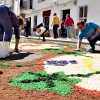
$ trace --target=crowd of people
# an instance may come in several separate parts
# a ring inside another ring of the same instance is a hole
[[[15,38],[16,42],[14,50],[17,52],[18,50],[18,46],[20,38],[20,32],[19,32],[22,27],[25,27],[26,35],[27,38],[30,32],[30,23],[27,18],[26,21],[26,26],[24,26],[24,21],[22,17],[20,16],[15,15],[15,13],[10,9],[6,6],[4,5],[0,5],[0,41],[6,41],[10,42],[11,40],[13,31],[12,28],[13,26],[14,30]],[[77,48],[76,47],[75,51],[80,51],[80,49],[83,37],[86,37],[88,40],[90,44],[91,48],[90,50],[89,48],[89,52],[91,52],[95,50],[95,45],[98,40],[100,40],[100,26],[93,22],[86,22],[86,23],[83,21],[79,21],[77,24],[77,26],[79,29],[80,30],[78,35],[78,39]],[[56,13],[53,14],[53,19],[52,23],[53,29],[54,39],[58,38],[57,28],[58,29],[61,25],[61,37],[65,37],[70,38],[70,33],[71,29],[74,25],[74,21],[70,16],[69,14],[66,15],[66,19],[64,21],[64,18],[60,24],[60,22],[59,18],[58,18]],[[36,32],[37,30],[42,31],[38,29],[40,29],[40,27],[44,27],[45,29],[46,30],[42,33],[43,41],[47,41],[45,40],[45,36],[44,34],[50,29],[47,26],[42,23],[38,24],[40,25],[36,25]],[[4,34],[5,32],[5,36]],[[40,36],[39,37],[40,39]]]
[[[58,35],[57,31],[58,27],[62,26],[61,27],[61,37],[65,37],[66,39],[66,36],[69,40],[70,36],[70,32],[72,28],[73,25],[74,27],[74,21],[70,16],[69,14],[66,15],[66,19],[62,19],[61,25],[60,22],[59,18],[58,18],[56,13],[53,14],[54,18],[53,16],[53,19],[51,27],[53,24],[53,31],[55,40],[57,37],[58,39]]]

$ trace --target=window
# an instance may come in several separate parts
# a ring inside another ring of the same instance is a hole
[[[82,20],[86,22],[87,20],[87,13],[88,7],[86,6],[82,6],[84,7],[80,7],[79,10],[79,20]]]
[[[34,16],[34,20],[33,23],[34,23],[33,27],[33,31],[36,31],[35,26],[36,28],[37,22],[37,16]]]

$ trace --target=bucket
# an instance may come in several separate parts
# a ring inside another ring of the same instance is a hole
[[[0,58],[4,58],[10,55],[10,46],[9,42],[0,42]]]
[[[46,28],[42,27],[40,27],[36,32],[37,35],[39,36],[43,34],[46,30]]]

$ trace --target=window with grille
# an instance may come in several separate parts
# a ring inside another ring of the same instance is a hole
[[[87,6],[83,6],[79,8],[79,20],[82,20],[86,22],[87,20],[87,15],[88,7]]]

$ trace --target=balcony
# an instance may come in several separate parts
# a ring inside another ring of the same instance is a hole
[[[28,1],[30,0],[26,1],[23,1],[20,6],[21,12],[21,13],[28,14],[32,13],[34,9],[33,8],[32,2],[29,2],[32,0]]]
[[[53,1],[51,0],[38,0],[38,3],[41,8],[45,8],[49,7],[53,5]]]
[[[58,4],[65,4],[73,0],[55,0],[53,1],[57,1]]]

